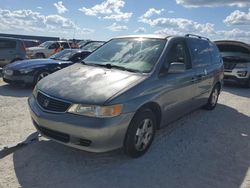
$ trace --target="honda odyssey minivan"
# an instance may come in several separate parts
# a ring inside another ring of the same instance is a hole
[[[82,62],[61,70],[46,77],[38,83],[28,101],[33,122],[38,131],[44,136],[63,144],[91,152],[104,152],[116,149],[123,148],[126,154],[134,158],[143,155],[149,148],[154,138],[156,130],[189,112],[201,107],[211,110],[215,108],[222,87],[223,71],[223,62],[216,45],[206,38],[189,34],[184,36],[171,36],[147,35],[128,36],[115,38],[106,43],[95,51]]]

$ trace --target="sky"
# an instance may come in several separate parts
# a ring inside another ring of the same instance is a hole
[[[239,40],[250,43],[250,0],[125,0],[64,0],[60,1],[54,0],[1,0],[0,9],[0,33],[52,36],[69,39],[75,38],[79,39],[108,40],[116,36],[140,34],[148,34],[181,35],[189,33],[196,34],[207,37],[213,40],[228,39]]]

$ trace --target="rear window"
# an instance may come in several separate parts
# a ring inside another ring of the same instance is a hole
[[[39,42],[33,41],[28,41],[24,40],[23,42],[26,48],[37,46],[39,45]]]
[[[199,67],[209,65],[211,62],[210,47],[208,41],[204,40],[196,39],[190,39],[188,40],[188,44],[191,54],[192,58],[192,62],[194,66],[195,67]]]
[[[16,41],[12,40],[0,39],[0,49],[15,49],[16,47]]]

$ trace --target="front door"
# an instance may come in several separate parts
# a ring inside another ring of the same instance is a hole
[[[180,117],[184,114],[189,112],[192,108],[192,100],[194,96],[193,92],[195,88],[193,82],[193,75],[195,74],[195,70],[193,70],[190,62],[190,58],[189,53],[186,47],[185,41],[181,39],[177,39],[173,41],[167,53],[166,63],[168,67],[172,63],[183,63],[186,65],[186,69],[184,72],[176,73],[168,73],[164,76],[160,77],[159,81],[165,88],[161,91],[163,91],[160,96],[160,100],[159,103],[162,104],[163,114],[163,123],[166,124]]]

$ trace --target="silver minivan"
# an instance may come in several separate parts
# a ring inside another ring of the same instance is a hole
[[[5,37],[0,37],[0,67],[2,67],[6,65],[15,61],[20,60],[27,59],[25,46],[24,45],[23,41],[20,39]]]
[[[76,64],[52,74],[40,81],[35,88],[32,95],[28,100],[33,123],[39,132],[44,136],[63,144],[91,152],[104,152],[116,149],[123,148],[126,154],[132,157],[139,157],[147,151],[153,140],[156,130],[189,112],[201,107],[211,110],[215,108],[222,87],[223,71],[223,62],[216,45],[206,38],[190,34],[183,36],[169,36],[149,35],[129,36],[114,38],[96,50],[81,63]]]

